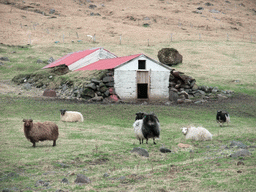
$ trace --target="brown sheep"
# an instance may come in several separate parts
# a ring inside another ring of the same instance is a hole
[[[56,146],[56,141],[58,138],[59,133],[58,132],[58,127],[55,123],[48,121],[41,123],[42,122],[33,123],[33,120],[31,119],[23,119],[24,125],[24,133],[26,138],[32,143],[33,143],[33,147],[35,147],[35,143],[40,141],[49,140],[53,140],[53,146]]]

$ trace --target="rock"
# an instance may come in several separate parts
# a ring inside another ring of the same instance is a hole
[[[114,82],[114,80],[113,76],[105,76],[102,81],[104,82],[102,83]]]
[[[43,61],[39,59],[38,59],[36,63],[39,63],[37,64],[42,63],[43,63]]]
[[[220,11],[213,9],[211,10],[209,10],[209,12],[214,13],[219,13]]]
[[[95,95],[94,90],[93,90],[89,88],[85,88],[85,90],[84,88],[81,94],[81,97],[85,99],[93,98]]]
[[[99,89],[99,91],[102,93],[106,93],[104,92],[109,91],[109,87],[108,89],[105,85],[103,87],[102,85]]]
[[[207,6],[213,6],[213,4],[208,2],[204,4]]]
[[[239,141],[231,141],[230,146],[231,147],[235,147],[244,149],[248,148],[246,147],[248,146]]]
[[[171,150],[164,147],[160,147],[160,152],[163,153],[171,153]]]
[[[186,99],[185,98],[184,103],[192,103],[192,100],[188,99]]]
[[[217,93],[219,91],[218,88],[219,87],[214,87],[211,92],[213,93]]]
[[[90,4],[89,7],[90,9],[94,9],[98,7],[97,6],[93,4]]]
[[[54,14],[55,13],[55,9],[50,9],[49,14]]]
[[[107,85],[105,86],[110,87],[114,87],[114,82],[109,82],[105,84]]]
[[[239,151],[237,151],[237,152],[230,155],[230,157],[236,158],[239,157],[250,156],[251,154],[247,149],[243,149]]]
[[[101,96],[96,96],[92,98],[92,101],[98,101],[96,102],[101,101],[103,100],[103,97]]]
[[[238,161],[237,164],[237,166],[244,165],[244,162],[240,161]]]
[[[46,89],[43,94],[43,96],[50,97],[56,97],[57,96],[55,90],[52,90]]]
[[[45,182],[42,180],[38,180],[35,185],[35,187],[42,186]]]
[[[110,94],[109,90],[108,89],[105,93],[104,91],[104,94],[107,98]]]
[[[31,84],[30,83],[26,83],[23,85],[23,89],[27,90],[31,90],[32,88]]]
[[[50,57],[47,62],[49,64],[55,61],[53,58],[54,57]]]
[[[58,163],[62,168],[66,168],[71,167],[69,165],[62,163]]]
[[[184,100],[182,99],[177,99],[177,103],[180,104],[184,103]]]
[[[90,79],[92,80],[90,81],[96,85],[100,85],[101,81],[96,79]]]
[[[205,95],[206,93],[205,92],[201,90],[197,90],[197,94],[198,93],[201,95]]]
[[[169,100],[172,101],[177,102],[178,98],[178,93],[175,91],[171,91],[173,90],[169,91]]]
[[[69,183],[68,179],[64,178],[63,178],[61,182],[62,183],[67,183],[68,184]]]
[[[5,61],[10,61],[8,57],[0,57],[0,60]]]
[[[184,99],[189,99],[188,94],[187,92],[183,91],[182,91],[178,93],[178,95],[182,95],[186,98]]]
[[[195,101],[194,104],[202,104],[208,101],[204,100],[197,100],[199,101]]]
[[[108,173],[104,173],[103,177],[109,177],[110,175]]]
[[[134,149],[130,152],[132,153],[136,153],[140,155],[141,156],[149,157],[149,154],[147,150],[142,148],[132,148]]]
[[[111,101],[113,101],[117,102],[119,100],[117,96],[118,95],[110,95],[109,97]]]
[[[94,90],[96,90],[96,85],[94,83],[90,83],[88,84],[84,87],[89,88],[90,88]]]
[[[201,86],[201,90],[207,93],[209,92],[209,87],[207,86]]]
[[[77,177],[75,181],[73,182],[78,183],[88,183],[86,184],[91,183],[90,179],[84,175],[82,174],[77,174]]]
[[[218,99],[227,99],[228,97],[221,94],[219,94],[217,95]]]
[[[179,54],[179,53],[176,49],[172,48],[164,48],[159,51],[157,56],[158,56],[159,61],[162,63],[170,66],[180,64],[178,63],[182,63],[182,58],[183,58],[181,54]]]
[[[7,188],[5,188],[1,191],[4,192],[10,192],[12,191]]]
[[[117,94],[115,93],[115,89],[116,88],[113,87],[109,88],[109,94],[112,95]]]

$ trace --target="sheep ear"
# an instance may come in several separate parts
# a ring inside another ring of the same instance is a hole
[[[28,120],[31,122],[33,122],[33,120],[31,119]]]
[[[23,122],[27,121],[25,120],[27,119],[23,119]]]

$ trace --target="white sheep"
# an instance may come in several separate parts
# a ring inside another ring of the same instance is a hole
[[[136,120],[133,125],[134,129],[135,136],[140,142],[140,144],[143,143],[143,139],[145,139],[143,134],[142,131],[143,119],[138,119],[140,120]]]
[[[206,129],[202,127],[190,127],[186,128],[188,127],[185,127],[181,128],[182,132],[186,137],[186,139],[190,139],[198,141],[200,140],[201,141],[212,140],[212,134]]]
[[[60,110],[61,114],[60,115],[61,121],[70,122],[83,122],[84,120],[83,115],[81,113],[76,111],[72,111]]]

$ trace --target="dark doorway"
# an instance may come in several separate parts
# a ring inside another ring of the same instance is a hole
[[[137,87],[138,99],[147,99],[148,97],[148,84],[137,84]]]

